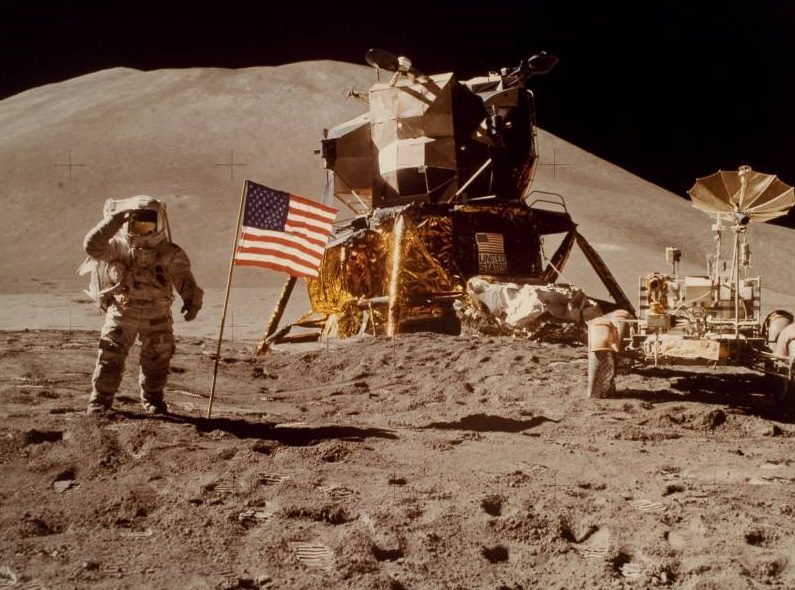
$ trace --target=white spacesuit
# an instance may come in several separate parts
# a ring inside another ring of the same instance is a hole
[[[123,374],[126,357],[137,336],[141,342],[139,383],[141,399],[146,412],[152,414],[168,413],[162,395],[167,381],[170,361],[175,349],[171,309],[175,288],[183,300],[182,312],[187,321],[194,319],[202,305],[203,291],[197,286],[187,254],[169,239],[164,203],[151,197],[139,196],[119,201],[107,200],[105,208],[105,218],[87,234],[84,243],[85,251],[103,276],[103,288],[99,293],[101,307],[106,310],[105,322],[101,331],[97,363],[93,376],[93,387],[88,404],[88,414],[100,413],[110,410]]]

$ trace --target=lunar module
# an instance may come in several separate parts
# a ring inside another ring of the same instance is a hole
[[[316,328],[324,334],[343,338],[361,333],[390,336],[419,329],[457,334],[461,326],[452,304],[465,297],[469,279],[543,285],[555,282],[576,242],[605,284],[614,302],[606,302],[604,310],[633,308],[595,250],[579,234],[561,196],[531,190],[539,156],[536,141],[534,99],[528,84],[533,77],[548,73],[559,60],[544,51],[520,62],[518,66],[461,81],[452,73],[426,75],[413,66],[409,59],[371,48],[365,60],[375,68],[378,79],[366,95],[368,112],[325,131],[319,151],[328,174],[327,192],[347,207],[352,217],[337,226],[327,246],[317,278],[307,280],[312,312],[291,325],[278,330],[278,304],[259,350],[274,342],[313,338],[310,333],[289,335],[291,327]],[[548,260],[542,252],[543,237],[550,234],[565,234],[557,250]]]
[[[779,309],[761,317],[761,277],[751,275],[751,253],[748,230],[750,224],[767,221],[786,214],[795,204],[795,191],[773,175],[759,173],[746,166],[741,166],[738,171],[721,171],[698,180],[689,192],[693,206],[712,217],[715,249],[708,259],[706,275],[683,276],[678,272],[682,253],[675,247],[666,248],[666,257],[671,273],[652,273],[639,278],[639,316],[636,320],[624,311],[618,310],[589,322],[589,362],[588,391],[592,397],[605,397],[615,391],[614,375],[617,366],[666,365],[744,366],[772,376],[775,399],[785,410],[795,411],[795,326],[792,313]],[[726,232],[732,237],[729,257],[724,253]]]

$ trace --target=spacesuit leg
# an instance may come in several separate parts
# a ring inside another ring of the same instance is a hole
[[[128,320],[115,306],[111,306],[106,313],[105,322],[101,330],[98,357],[92,381],[92,391],[89,398],[88,407],[88,413],[99,412],[110,409],[123,376],[125,361],[130,348],[134,341],[137,333],[135,323]]]
[[[140,333],[141,345],[139,382],[140,386],[140,395],[145,411],[152,414],[161,413],[167,413],[167,407],[163,399],[163,394],[167,381],[170,362],[175,350],[175,343],[173,335],[173,322],[171,317],[168,315],[163,317],[150,320],[148,326],[142,325]]]

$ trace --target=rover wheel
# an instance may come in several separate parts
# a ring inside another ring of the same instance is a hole
[[[604,398],[609,396],[615,392],[615,382],[616,354],[610,350],[599,350],[597,351],[589,351],[588,356],[588,374],[587,393],[588,397],[597,398]]]

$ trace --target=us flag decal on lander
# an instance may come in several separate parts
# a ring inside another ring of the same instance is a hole
[[[504,250],[504,238],[502,234],[480,232],[475,234],[475,241],[478,255],[479,273],[493,275],[503,274],[507,273],[508,268],[507,259]]]

